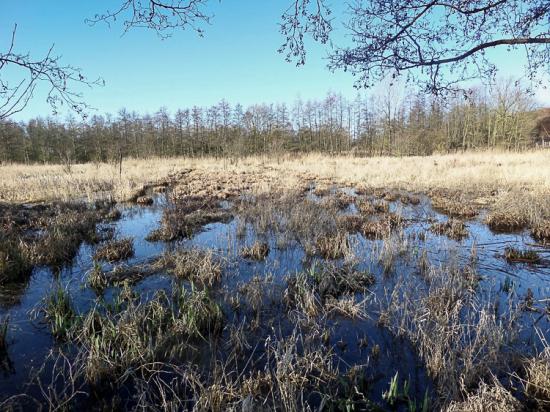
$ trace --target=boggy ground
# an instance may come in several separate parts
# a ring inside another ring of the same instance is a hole
[[[159,181],[146,190],[138,189],[131,198],[143,205],[69,204],[34,206],[3,206],[2,278],[0,285],[0,361],[4,375],[0,380],[1,408],[198,410],[545,410],[550,404],[550,317],[550,268],[545,227],[550,217],[539,192],[529,190],[521,208],[502,193],[437,190],[426,192],[341,183],[314,173],[281,173],[276,167],[247,171],[189,168],[166,186]]]

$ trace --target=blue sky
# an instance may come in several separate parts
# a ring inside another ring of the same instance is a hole
[[[289,0],[234,0],[212,1],[213,25],[206,27],[206,37],[200,38],[192,31],[177,31],[170,39],[162,40],[152,31],[136,29],[122,36],[122,25],[116,24],[110,28],[103,24],[89,26],[83,20],[118,3],[114,1],[27,0],[5,2],[0,18],[0,48],[5,49],[14,23],[18,24],[16,44],[18,51],[41,55],[55,42],[55,51],[63,56],[63,62],[80,67],[88,77],[103,77],[106,86],[84,91],[87,102],[101,113],[108,112],[115,113],[122,107],[140,112],[153,112],[163,105],[172,111],[180,107],[214,104],[224,98],[230,102],[239,102],[245,105],[266,102],[291,102],[299,96],[305,99],[322,97],[329,91],[341,92],[350,98],[358,93],[353,88],[353,76],[343,72],[332,73],[326,69],[325,59],[327,47],[314,44],[309,48],[309,56],[306,66],[297,68],[294,64],[285,62],[283,56],[276,52],[282,41],[277,24]],[[23,120],[36,116],[47,116],[52,112],[39,91],[26,109],[14,118]],[[337,39],[343,39],[343,28],[337,25],[335,35]],[[512,76],[519,72],[517,63],[507,69]],[[538,97],[550,104],[550,95],[546,92]]]

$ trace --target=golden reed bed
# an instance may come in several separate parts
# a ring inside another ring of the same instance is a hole
[[[267,190],[273,187],[294,187],[303,183],[305,179],[315,179],[327,184],[339,184],[357,187],[398,188],[413,191],[448,190],[483,194],[496,191],[528,191],[532,193],[550,193],[550,150],[540,150],[519,153],[488,151],[415,157],[375,157],[365,158],[346,155],[332,156],[317,154],[298,156],[287,155],[276,157],[257,156],[240,159],[191,158],[151,159],[128,159],[123,162],[121,175],[117,164],[85,164],[72,166],[70,170],[60,165],[30,165],[12,164],[0,166],[0,202],[14,203],[82,199],[91,200],[108,197],[118,201],[130,200],[145,185],[164,181],[182,171],[192,169],[203,176],[210,175],[208,180],[215,181],[219,177],[228,176],[238,181],[238,174],[247,174],[249,178],[258,175],[254,186]]]

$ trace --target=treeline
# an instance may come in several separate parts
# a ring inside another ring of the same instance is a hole
[[[424,155],[432,153],[482,148],[522,149],[532,144],[532,133],[536,115],[532,98],[513,83],[505,83],[491,93],[481,89],[472,90],[467,96],[444,101],[417,93],[403,93],[399,97],[395,89],[389,88],[382,94],[365,97],[359,95],[351,101],[338,94],[330,93],[322,100],[307,101],[297,100],[292,104],[257,104],[246,108],[238,104],[232,105],[224,100],[214,106],[183,109],[171,114],[164,107],[152,115],[143,115],[123,109],[116,115],[94,116],[85,121],[66,120],[62,122],[51,118],[38,118],[20,123],[7,121],[0,124],[0,162],[76,163],[81,162],[106,162],[128,157],[143,158],[153,156],[240,156],[255,154],[273,154],[285,152],[354,152],[364,155]]]

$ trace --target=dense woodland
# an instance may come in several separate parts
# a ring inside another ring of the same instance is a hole
[[[532,98],[513,83],[504,83],[491,92],[480,89],[470,91],[467,95],[445,100],[417,93],[397,93],[395,88],[388,87],[384,93],[350,100],[338,94],[330,93],[322,100],[308,101],[297,100],[292,104],[258,104],[247,107],[238,104],[232,105],[224,100],[213,106],[182,109],[171,114],[164,108],[153,114],[140,114],[122,109],[115,115],[95,115],[82,122],[71,118],[61,121],[51,118],[38,118],[19,123],[8,121],[0,122],[0,162],[57,163],[101,162],[116,161],[122,157],[177,156],[241,156],[253,154],[275,154],[285,152],[352,152],[363,155],[422,155],[440,152],[498,147],[513,150],[519,150],[533,145],[533,129],[538,115]]]

